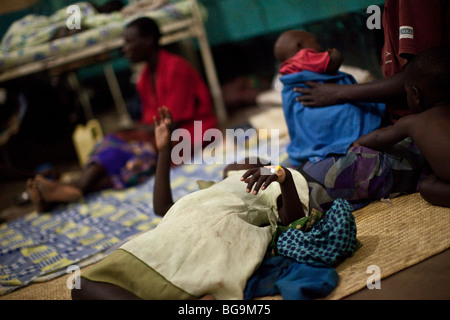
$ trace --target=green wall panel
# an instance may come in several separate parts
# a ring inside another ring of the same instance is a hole
[[[198,0],[208,9],[208,19],[205,25],[211,45],[242,40],[261,35],[297,26],[315,21],[327,19],[345,13],[364,10],[371,4],[382,5],[384,1],[376,0],[251,0]],[[29,8],[21,11],[0,15],[0,37],[4,34],[12,22],[29,13],[37,13],[48,15],[65,6],[79,1],[71,0],[41,0]],[[109,0],[90,0],[96,4],[103,4]]]
[[[206,23],[206,28],[211,45],[242,40],[252,37],[298,26],[312,22],[331,18],[341,14],[363,10],[364,13],[367,7],[373,4],[380,5],[384,4],[384,1],[376,0],[349,0],[345,1],[327,0],[315,0],[311,1],[303,0],[199,0],[205,5],[208,10],[208,19]]]

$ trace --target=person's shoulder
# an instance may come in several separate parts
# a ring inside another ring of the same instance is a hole
[[[420,121],[420,119],[424,117],[425,113],[424,113],[425,111],[418,113],[412,113],[404,116],[397,120],[394,125],[398,125],[396,126],[403,125],[408,125],[416,121]]]
[[[399,127],[409,128],[419,126],[417,125],[424,126],[431,125],[437,121],[441,122],[443,120],[445,121],[450,120],[450,105],[444,106],[434,107],[430,108],[418,113],[414,113],[403,117],[398,120],[395,124]]]
[[[450,119],[450,103],[446,105],[436,106],[428,109],[422,113],[422,117],[441,119]]]
[[[183,76],[195,74],[196,72],[195,68],[191,65],[189,61],[183,57],[177,54],[165,50],[163,54],[165,59],[161,61],[165,64],[166,73],[177,75],[185,75]]]
[[[164,59],[183,64],[188,64],[188,62],[185,58],[178,54],[165,50],[161,50],[161,54],[164,58]]]
[[[427,117],[425,113],[427,111],[422,111],[424,112],[417,113],[413,113],[402,117],[395,122],[391,128],[393,130],[397,132],[401,132],[406,135],[410,136],[414,130],[418,127],[422,127],[424,123],[428,122],[425,120]]]

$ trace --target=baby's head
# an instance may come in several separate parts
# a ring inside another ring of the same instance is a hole
[[[281,34],[278,38],[274,46],[274,53],[275,57],[279,62],[283,62],[293,57],[302,49],[311,49],[319,53],[320,53],[325,51],[318,42],[316,37],[309,32],[300,30],[290,30]],[[330,61],[327,68],[326,73],[333,74],[339,69],[343,61],[343,55],[336,49],[326,49],[330,56]]]
[[[450,104],[450,49],[436,47],[424,51],[416,55],[408,64],[405,71],[405,89],[407,93],[408,104],[411,110],[415,112],[419,112],[437,105]]]

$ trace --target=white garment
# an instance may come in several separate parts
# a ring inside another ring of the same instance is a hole
[[[207,188],[188,195],[176,202],[163,218],[157,227],[124,244],[121,248],[131,253],[176,286],[195,296],[213,294],[216,299],[242,299],[246,283],[263,259],[276,227],[278,218],[277,198],[281,193],[280,185],[272,182],[268,188],[255,195],[246,192],[246,183],[240,181],[243,171]],[[294,181],[303,206],[300,210],[308,211],[308,187],[306,181],[299,172],[291,170]]]

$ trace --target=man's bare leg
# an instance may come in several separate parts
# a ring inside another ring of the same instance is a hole
[[[48,210],[49,208],[45,202],[43,201],[41,197],[34,181],[34,179],[28,179],[26,183],[26,192],[27,192],[29,196],[31,201],[35,207],[38,212],[44,212]]]
[[[72,185],[78,188],[85,195],[89,193],[106,189],[112,187],[111,181],[106,171],[103,166],[97,163],[93,163],[85,167],[80,176],[77,180],[72,183]]]
[[[81,199],[83,195],[82,191],[78,188],[70,184],[63,183],[47,179],[41,175],[37,175],[34,180],[34,183],[43,201],[49,203],[65,203],[70,202],[77,201]]]
[[[47,179],[41,175],[36,175],[35,179],[29,179],[26,184],[26,189],[32,202],[38,211],[42,212],[50,210],[55,204],[67,203],[80,200],[83,196],[88,193],[105,189],[112,186],[110,180],[103,167],[97,164],[92,164],[84,169],[79,179],[71,183],[63,183]]]
[[[83,195],[79,189],[71,185],[53,181],[47,179],[41,175],[37,175],[34,179],[28,179],[26,183],[26,190],[30,197],[30,199],[38,212],[45,212],[51,209],[55,205],[61,203],[66,203],[80,200]]]

